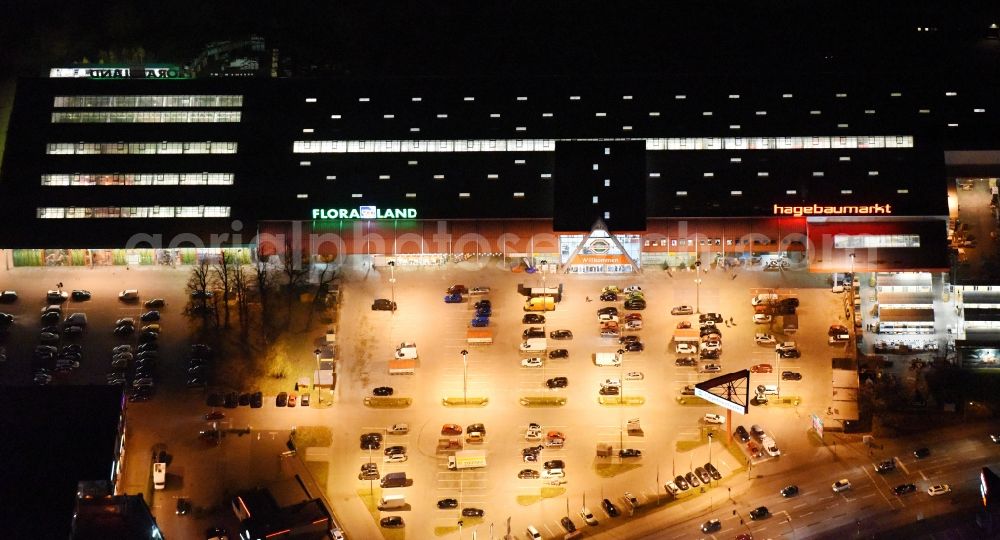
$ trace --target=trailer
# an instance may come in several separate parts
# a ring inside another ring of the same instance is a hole
[[[797,315],[793,314],[786,314],[782,315],[783,325],[783,334],[794,334],[798,329],[798,320]]]
[[[471,345],[487,345],[493,343],[493,334],[491,330],[487,328],[469,328],[467,331],[467,343]]]
[[[522,284],[518,284],[518,291],[521,295],[529,297],[552,297],[555,302],[560,302],[563,294],[563,284],[559,284],[555,287],[527,287]]]
[[[391,375],[411,375],[415,374],[416,360],[390,360],[388,364],[388,373]]]
[[[483,450],[461,450],[448,457],[448,468],[452,470],[475,468],[481,468],[486,466],[486,452]]]
[[[701,339],[699,329],[690,328],[688,329],[675,329],[673,339],[675,343],[689,342],[699,343]]]
[[[404,342],[396,347],[395,356],[398,359],[417,359],[418,357],[417,347],[415,343],[409,342]]]

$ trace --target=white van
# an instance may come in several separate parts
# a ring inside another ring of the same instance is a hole
[[[405,495],[384,495],[379,501],[378,508],[381,510],[397,509],[405,507],[406,505]]]
[[[166,469],[168,464],[164,463],[153,463],[153,481],[155,490],[160,490],[165,489]]]
[[[542,536],[538,530],[538,529],[531,525],[527,526],[527,533],[530,540],[542,540]]]
[[[778,395],[778,389],[777,385],[771,384],[767,384],[765,385],[758,385],[757,390],[758,394],[769,395]]]
[[[594,353],[594,362],[596,366],[613,367],[617,367],[621,365],[621,360],[616,353]]]

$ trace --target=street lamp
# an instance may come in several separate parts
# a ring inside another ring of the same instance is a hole
[[[700,277],[693,280],[696,285],[696,313],[700,315],[700,284],[702,283],[702,279]]]
[[[468,366],[467,358],[468,354],[468,351],[463,349],[460,353],[462,355],[463,363],[463,404],[468,406],[467,399],[467,388]]]
[[[316,375],[314,375],[314,385],[315,383],[315,378],[320,375],[320,359],[321,349],[317,348],[312,352],[314,352],[316,363]],[[320,385],[318,389],[318,403],[322,405],[322,380],[320,380]]]
[[[775,371],[776,375],[776,380],[777,398],[781,396],[780,388],[781,376],[780,363],[781,353],[776,349],[775,351],[776,367]]]
[[[395,261],[391,260],[387,263],[390,268],[390,280],[389,280],[391,287],[391,299],[392,305],[395,305],[395,301],[394,290],[396,280],[394,274]],[[395,310],[392,310],[393,315]]]

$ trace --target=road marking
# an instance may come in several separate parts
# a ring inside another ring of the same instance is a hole
[[[871,493],[860,497],[862,499],[863,499],[875,496],[877,494],[875,493]]]
[[[793,509],[797,509],[802,507],[807,506],[808,503],[801,503],[801,504],[794,506],[793,505]]]
[[[923,479],[924,481],[929,480],[926,475],[925,475],[923,471],[920,471],[920,475]]]
[[[800,517],[804,518],[811,515],[815,513],[814,511],[810,511],[810,512],[803,514]]]
[[[908,476],[910,472],[903,462],[899,458],[894,456],[894,458],[899,465]]]

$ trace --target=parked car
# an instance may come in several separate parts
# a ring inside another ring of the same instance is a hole
[[[393,387],[384,386],[374,388],[372,392],[374,396],[392,396],[394,392]]]
[[[286,407],[287,405],[288,396],[287,392],[281,392],[277,394],[275,404],[278,407]]]
[[[394,302],[387,299],[375,299],[370,309],[377,311],[395,311],[397,308],[397,304]]]
[[[697,467],[694,471],[695,475],[700,479],[702,483],[707,485],[712,481],[712,477],[705,468],[701,467]]]
[[[560,519],[560,523],[567,532],[572,533],[576,531],[576,526],[568,516],[565,516]]]
[[[118,296],[119,300],[125,302],[134,302],[138,300],[139,294],[137,289],[127,289],[120,291]]]
[[[630,298],[625,301],[623,305],[624,309],[629,310],[644,310],[647,306],[645,299],[634,298]]]
[[[617,293],[610,291],[606,291],[601,293],[599,297],[600,301],[604,301],[608,302],[617,301],[618,298]]]
[[[916,488],[915,484],[908,483],[898,485],[893,488],[893,493],[898,496],[900,496],[911,493],[915,492]]]
[[[563,376],[548,379],[546,382],[547,388],[564,388],[568,386],[568,378]]]
[[[468,288],[464,285],[460,284],[456,284],[449,287],[446,291],[449,294],[468,294],[469,292]]]
[[[831,324],[828,330],[828,336],[833,336],[845,334],[849,334],[849,330],[846,326],[838,324]]]
[[[611,500],[606,498],[602,500],[602,508],[608,516],[612,518],[620,516],[620,510],[615,506]]]
[[[919,448],[913,452],[913,456],[918,459],[922,459],[927,457],[930,455],[930,451],[927,447]]]
[[[771,315],[767,314],[757,313],[753,315],[753,322],[756,324],[766,324],[771,323],[773,319]]]
[[[779,356],[784,359],[787,358],[798,358],[801,356],[801,352],[797,349],[784,350],[778,351]]]
[[[683,367],[696,366],[698,361],[692,357],[683,357],[681,358],[675,358],[675,365],[678,366]]]
[[[750,436],[744,426],[740,425],[734,430],[734,435],[741,443],[745,443],[750,440]]]
[[[480,286],[478,287],[474,287],[469,289],[468,294],[473,295],[485,295],[490,294],[491,290],[489,287],[484,287]]]
[[[792,341],[787,341],[776,344],[775,350],[779,352],[783,351],[796,350],[797,346],[796,342]]]
[[[568,349],[553,349],[548,352],[548,359],[557,359],[568,358]]]
[[[477,508],[468,507],[470,508],[463,508],[461,512],[463,517],[484,517],[484,510]]]
[[[881,473],[885,473],[894,471],[896,467],[894,459],[887,459],[876,464],[874,468],[876,472]]]
[[[539,357],[531,357],[527,358],[521,360],[521,367],[543,367],[543,359]]]
[[[403,528],[405,525],[403,518],[400,516],[389,516],[380,519],[380,526],[383,528]]]
[[[696,475],[692,472],[685,473],[685,479],[692,488],[701,486],[700,481]]]
[[[553,339],[561,340],[572,339],[573,335],[571,331],[566,329],[559,329],[550,332],[549,337]]]
[[[801,373],[789,371],[783,371],[781,375],[782,380],[786,380],[797,381],[802,379]]]
[[[61,303],[65,301],[69,297],[69,293],[65,291],[59,290],[48,290],[46,294],[46,299],[47,303],[52,304]]]
[[[448,294],[444,296],[444,303],[458,303],[462,302],[462,295],[457,293],[452,294]]]
[[[143,305],[146,308],[150,309],[161,308],[165,306],[165,300],[161,298],[154,298],[156,299],[151,299],[144,302]]]
[[[681,305],[673,307],[670,311],[671,315],[690,315],[694,313],[693,307],[688,305]]]
[[[721,415],[712,413],[706,413],[704,417],[704,422],[710,424],[725,424],[725,417]]]
[[[532,469],[522,469],[518,474],[518,479],[537,479],[540,477],[540,473],[536,470]]]
[[[765,333],[761,333],[757,332],[759,333],[755,333],[755,343],[763,345],[769,344],[773,344],[777,342],[773,335]]]
[[[0,302],[5,303],[12,303],[16,301],[18,297],[17,292],[12,290],[5,290],[0,292]]]
[[[440,434],[447,436],[452,436],[461,435],[463,432],[462,427],[456,424],[444,424],[441,429]]]
[[[710,463],[705,463],[704,468],[708,473],[712,479],[716,480],[720,480],[722,477],[721,473],[715,466]]]
[[[773,367],[769,364],[758,364],[751,367],[750,370],[751,373],[770,373],[773,371]]]
[[[139,317],[142,322],[152,322],[160,320],[160,313],[155,310],[151,310],[144,313]]]
[[[619,451],[619,458],[638,458],[642,456],[641,450],[632,448],[624,448]]]
[[[86,301],[91,299],[91,292],[87,290],[72,290],[70,297],[75,301]]]
[[[522,318],[522,324],[545,324],[545,319],[544,315],[532,313],[528,313],[530,314],[525,314]]]
[[[644,379],[644,374],[640,371],[630,371],[625,374],[624,378],[627,380],[636,381]]]

